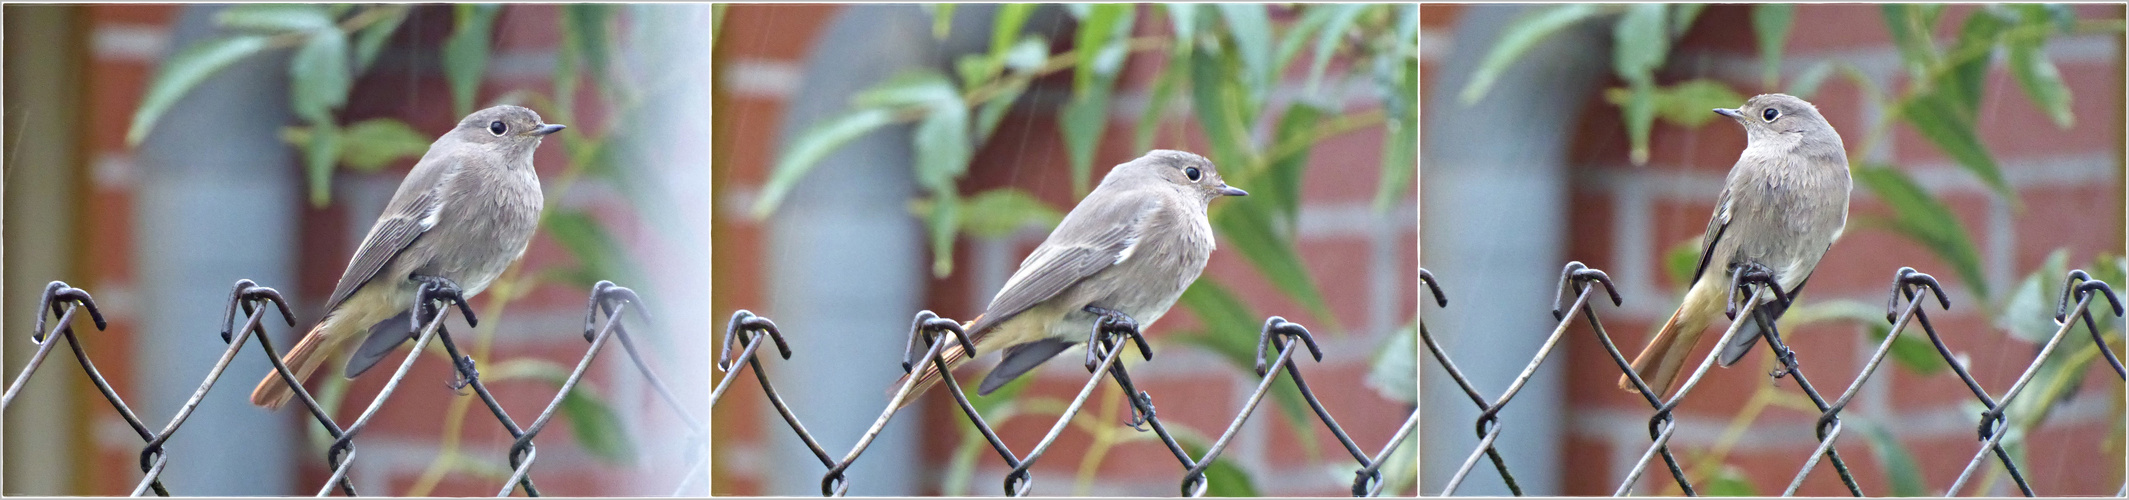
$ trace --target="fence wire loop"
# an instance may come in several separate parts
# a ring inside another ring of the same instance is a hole
[[[852,483],[846,472],[911,396],[918,375],[936,367],[946,392],[1010,470],[1002,478],[1002,492],[1008,496],[1026,496],[1032,492],[1032,467],[1069,426],[1104,378],[1112,380],[1124,393],[1133,413],[1124,424],[1156,435],[1185,470],[1179,487],[1184,496],[1201,496],[1210,489],[1206,471],[1242,428],[1278,377],[1273,367],[1282,367],[1319,418],[1358,461],[1352,492],[1357,496],[1378,496],[1382,488],[1382,461],[1416,431],[1418,413],[1415,407],[1391,441],[1372,457],[1359,450],[1308,387],[1292,357],[1304,347],[1319,361],[1323,352],[1305,327],[1275,316],[1268,319],[1259,333],[1258,371],[1261,377],[1258,386],[1223,434],[1199,458],[1193,458],[1160,421],[1149,392],[1138,390],[1120,360],[1127,345],[1137,347],[1144,359],[1152,359],[1150,347],[1132,317],[1113,310],[1090,306],[1086,311],[1095,315],[1089,330],[1087,349],[1091,376],[1046,433],[1024,456],[1014,453],[979,412],[947,365],[944,350],[956,344],[968,356],[973,356],[975,347],[961,323],[923,310],[913,318],[907,344],[900,361],[906,376],[876,421],[840,461],[826,451],[778,395],[768,375],[761,368],[759,354],[763,335],[773,339],[787,359],[791,354],[772,321],[745,310],[737,311],[727,326],[719,367],[728,373],[712,392],[711,404],[714,408],[742,366],[752,368],[765,396],[788,425],[827,468],[820,483],[823,496],[844,496]],[[1266,345],[1277,350],[1273,360],[1266,362]],[[733,345],[741,346],[737,355],[732,354]]]
[[[344,428],[336,423],[281,360],[264,323],[269,312],[278,312],[286,325],[295,326],[292,310],[280,292],[247,279],[236,281],[230,292],[218,334],[227,347],[202,382],[159,432],[147,427],[102,376],[75,335],[72,322],[78,311],[87,310],[99,329],[107,326],[88,293],[56,281],[48,285],[37,310],[54,312],[61,319],[54,327],[40,314],[33,337],[41,347],[0,401],[0,409],[8,406],[59,340],[67,340],[85,374],[144,442],[138,459],[144,475],[132,495],[171,495],[159,480],[172,458],[165,446],[203,401],[249,339],[256,337],[280,381],[293,388],[293,396],[334,439],[324,452],[331,473],[317,494],[322,497],[336,490],[351,497],[358,494],[347,473],[359,452],[355,439],[407,375],[426,345],[433,340],[445,344],[460,378],[449,384],[454,390],[469,387],[482,398],[515,439],[509,455],[514,472],[499,496],[507,496],[521,486],[529,496],[541,495],[528,474],[537,452],[531,440],[550,419],[608,338],[618,338],[641,373],[689,427],[689,442],[707,446],[707,430],[684,408],[636,350],[620,321],[623,311],[633,306],[641,317],[640,301],[633,291],[602,281],[594,289],[590,316],[603,309],[609,315],[590,348],[539,419],[529,430],[520,430],[481,383],[472,358],[460,353],[441,322],[454,306],[466,317],[469,325],[476,324],[472,310],[454,283],[440,278],[414,276],[420,283],[410,334],[416,337],[411,352],[354,423]],[[691,472],[707,460],[706,451],[690,449]],[[684,493],[699,473],[684,475],[675,494]]]

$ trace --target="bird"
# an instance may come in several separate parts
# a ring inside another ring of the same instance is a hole
[[[1072,208],[1039,246],[1032,250],[980,315],[964,328],[978,353],[1003,351],[1003,358],[983,379],[977,393],[987,395],[1067,348],[1086,341],[1096,321],[1104,316],[1087,310],[1091,308],[1122,315],[1143,330],[1161,318],[1203,270],[1216,247],[1207,212],[1212,201],[1226,196],[1246,196],[1248,192],[1225,184],[1212,161],[1196,154],[1172,150],[1153,150],[1138,158],[1114,167],[1088,195]],[[902,406],[939,380],[939,366],[927,364]],[[968,360],[971,356],[956,342],[942,351],[947,370]],[[907,374],[889,389],[890,394],[910,380]]]
[[[1727,310],[1731,279],[1739,269],[1755,266],[1767,269],[1791,300],[1800,293],[1821,259],[1844,232],[1852,186],[1845,149],[1838,133],[1811,102],[1786,94],[1764,94],[1749,98],[1741,107],[1713,109],[1744,127],[1748,144],[1730,171],[1702,239],[1700,259],[1682,303],[1631,365],[1657,396],[1667,393],[1710,321]],[[1761,334],[1756,323],[1741,317],[1746,322],[1721,350],[1720,365],[1728,367],[1749,352]],[[1788,302],[1770,301],[1758,306],[1773,320],[1788,308]],[[1630,392],[1638,392],[1631,379],[1621,375],[1619,387]]]
[[[532,158],[543,138],[567,127],[545,123],[537,113],[521,106],[501,105],[472,112],[434,142],[406,176],[350,260],[327,302],[323,318],[282,358],[300,384],[328,360],[346,359],[343,375],[352,380],[413,336],[407,317],[422,284],[440,280],[456,286],[463,298],[477,295],[523,255],[536,230],[544,201]],[[271,370],[253,391],[250,403],[271,410],[285,405],[295,390]]]

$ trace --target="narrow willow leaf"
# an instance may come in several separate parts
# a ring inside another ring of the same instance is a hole
[[[1790,4],[1760,4],[1752,7],[1752,23],[1758,43],[1762,67],[1762,86],[1772,88],[1777,86],[1780,78],[1781,59],[1786,40],[1792,28],[1795,6]]]
[[[1868,165],[1851,169],[1851,174],[1858,185],[1869,190],[1893,210],[1893,216],[1889,218],[1868,217],[1862,221],[1865,225],[1881,226],[1914,240],[1952,266],[1959,278],[1976,297],[1991,297],[1978,251],[1965,229],[1947,205],[1914,182],[1906,173],[1888,166]]]
[[[491,41],[494,22],[500,11],[500,6],[496,4],[456,4],[455,9],[455,25],[453,33],[443,41],[442,54],[443,71],[453,97],[455,116],[464,116],[474,111],[476,93],[489,63]]]
[[[1527,7],[1529,12],[1520,16],[1503,29],[1500,38],[1493,45],[1458,96],[1465,105],[1473,104],[1483,97],[1502,73],[1525,53],[1550,36],[1576,23],[1602,13],[1604,7],[1594,4],[1570,3]]]
[[[828,155],[854,139],[894,122],[894,115],[890,110],[868,107],[825,120],[810,127],[793,139],[781,153],[768,181],[763,185],[761,195],[752,209],[756,218],[766,218],[801,178]]]
[[[290,83],[289,92],[292,108],[298,116],[314,122],[332,120],[334,112],[345,103],[353,82],[349,50],[346,34],[336,29],[324,29],[311,34],[307,42],[293,53],[288,68]]]
[[[163,62],[148,87],[133,115],[126,138],[127,146],[137,146],[153,128],[161,115],[192,89],[217,72],[238,61],[259,53],[270,47],[267,36],[243,35],[208,40],[185,47]]]

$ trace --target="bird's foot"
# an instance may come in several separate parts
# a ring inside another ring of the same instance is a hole
[[[453,280],[439,276],[412,274],[408,278],[419,283],[419,288],[417,306],[420,317],[432,317],[435,311],[432,307],[436,301],[442,301],[445,307],[457,306],[469,326],[478,326],[478,320],[465,298],[463,289]]]
[[[1087,344],[1087,351],[1084,363],[1086,368],[1090,373],[1096,371],[1101,360],[1109,354],[1108,350],[1117,346],[1102,343],[1106,334],[1122,333],[1138,338],[1139,326],[1133,318],[1119,311],[1092,305],[1083,307],[1084,311],[1098,316],[1091,331]]]
[[[1155,408],[1151,401],[1150,394],[1140,390],[1133,398],[1135,403],[1131,405],[1131,418],[1127,420],[1126,425],[1142,433],[1150,429],[1144,427],[1155,415]]]
[[[456,394],[463,395],[460,391],[478,381],[480,375],[477,369],[475,360],[470,356],[462,356],[453,362],[458,374],[447,384]]]

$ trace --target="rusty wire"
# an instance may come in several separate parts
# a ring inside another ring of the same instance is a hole
[[[2105,298],[2118,318],[2125,308],[2112,288],[2081,270],[2069,272],[2054,316],[2059,328],[2000,400],[1991,397],[1938,335],[1925,312],[1926,298],[1933,297],[1941,309],[1950,309],[1950,301],[1934,278],[1905,266],[1895,273],[1885,319],[1893,326],[1841,397],[1829,403],[1804,377],[1794,352],[1781,342],[1775,319],[1759,304],[1791,300],[1765,267],[1748,264],[1733,272],[1728,314],[1734,320],[1715,345],[1728,345],[1746,321],[1736,321],[1740,315],[1760,326],[1760,334],[1781,366],[1769,375],[1775,378],[1791,377],[1821,412],[1814,427],[1817,444],[1783,494],[1792,497],[1823,458],[1832,464],[1852,495],[1864,495],[1834,445],[1844,428],[1839,415],[1880,366],[1907,325],[1919,324],[1942,358],[1986,408],[1979,425],[1980,449],[1945,494],[1956,494],[1990,454],[1994,454],[2024,495],[2034,496],[2033,490],[2001,443],[2008,425],[2004,414],[2011,399],[2017,397],[2073,326],[2082,320],[2103,357],[2119,376],[2129,380],[2118,356],[2106,344],[2088,308],[2095,297]],[[1552,316],[1561,322],[1528,365],[1501,396],[1490,403],[1453,363],[1421,320],[1418,326],[1423,345],[1482,412],[1476,427],[1480,442],[1442,490],[1443,497],[1454,493],[1482,456],[1488,457],[1514,495],[1523,495],[1509,467],[1493,444],[1502,430],[1497,415],[1547,358],[1579,311],[1606,352],[1654,411],[1648,422],[1652,441],[1613,495],[1629,495],[1652,459],[1660,456],[1685,495],[1697,493],[1667,446],[1677,426],[1671,413],[1715,363],[1717,353],[1711,352],[1668,400],[1652,391],[1610,339],[1589,300],[1593,286],[1602,285],[1616,307],[1621,299],[1604,273],[1573,261],[1563,270]],[[1446,307],[1447,301],[1430,271],[1421,269],[1421,279],[1436,298],[1437,306]],[[1574,293],[1572,304],[1564,306],[1567,291]],[[1736,300],[1740,293],[1750,297],[1743,301]]]
[[[1259,335],[1256,369],[1260,382],[1224,432],[1198,457],[1192,457],[1160,421],[1150,393],[1138,390],[1124,365],[1118,362],[1127,344],[1135,345],[1144,359],[1152,360],[1152,352],[1134,321],[1118,313],[1090,307],[1087,311],[1098,316],[1089,333],[1086,365],[1091,376],[1042,439],[1024,455],[1015,454],[969,400],[950,370],[940,370],[942,383],[970,424],[977,429],[1010,470],[1003,479],[1002,490],[1006,496],[1026,496],[1032,491],[1032,468],[1050,446],[1056,442],[1105,377],[1111,380],[1128,396],[1133,416],[1125,425],[1156,434],[1184,469],[1178,490],[1185,496],[1203,496],[1209,487],[1206,471],[1237,435],[1284,371],[1324,426],[1358,463],[1351,489],[1354,496],[1380,496],[1383,485],[1381,468],[1385,460],[1417,430],[1418,414],[1416,407],[1380,451],[1370,456],[1350,438],[1308,386],[1294,357],[1302,349],[1319,362],[1323,353],[1305,327],[1276,316],[1267,319]],[[759,361],[764,337],[776,346],[776,353],[787,360],[793,353],[773,321],[742,309],[729,320],[717,368],[727,374],[712,392],[712,407],[736,381],[739,370],[751,368],[767,400],[827,470],[821,482],[823,496],[843,496],[850,486],[845,472],[894,417],[914,386],[914,375],[899,386],[882,413],[851,450],[838,460],[822,447],[782,399]],[[975,347],[960,323],[923,310],[914,317],[901,368],[911,375],[944,363],[943,352],[948,345],[959,344],[969,356],[975,356]]]
[[[347,475],[357,453],[355,438],[395,391],[429,342],[440,341],[451,355],[460,379],[451,383],[455,388],[472,387],[516,439],[508,457],[514,472],[498,496],[507,496],[522,487],[529,496],[541,495],[528,473],[536,455],[532,440],[552,418],[563,399],[586,372],[608,338],[620,338],[630,360],[689,428],[689,467],[674,495],[682,494],[706,469],[701,466],[707,459],[707,430],[676,398],[637,351],[621,323],[622,313],[633,305],[636,315],[647,318],[634,291],[603,281],[594,286],[587,312],[585,335],[591,346],[533,426],[520,430],[481,383],[472,358],[459,353],[442,323],[455,304],[471,324],[478,324],[454,285],[442,280],[423,280],[411,331],[419,333],[410,353],[354,423],[342,428],[307,391],[280,358],[263,323],[269,311],[277,311],[290,327],[295,321],[282,294],[247,279],[237,281],[227,301],[221,339],[229,345],[200,385],[160,432],[149,429],[98,370],[76,336],[73,322],[78,311],[86,310],[99,331],[107,324],[89,293],[56,281],[48,285],[41,299],[33,338],[39,348],[0,399],[0,410],[8,407],[62,338],[70,346],[80,366],[108,402],[145,442],[139,457],[143,476],[131,495],[140,497],[150,491],[162,496],[171,496],[159,479],[171,459],[163,447],[202,402],[249,339],[256,337],[282,382],[290,385],[308,413],[336,439],[325,454],[331,474],[316,495],[326,496],[337,490],[351,497],[358,494]],[[602,328],[592,328],[601,309],[608,317]],[[48,333],[46,311],[59,318]],[[241,309],[244,319],[241,327],[234,327]]]

